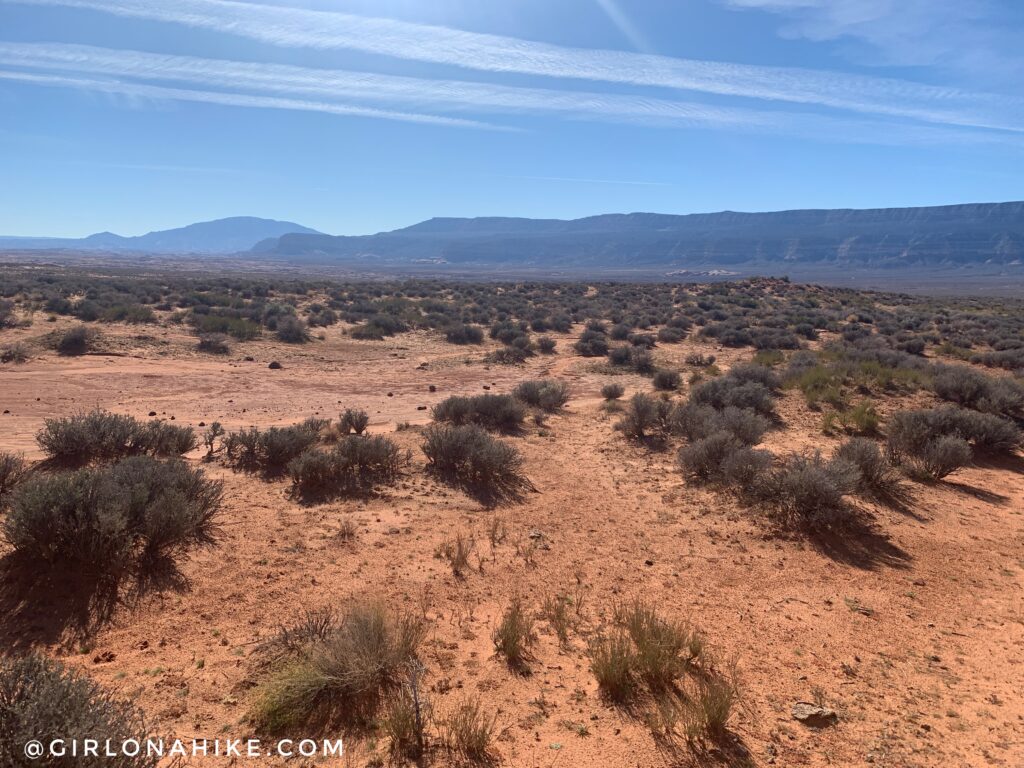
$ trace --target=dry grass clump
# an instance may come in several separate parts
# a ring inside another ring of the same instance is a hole
[[[516,671],[525,672],[532,655],[530,648],[536,640],[533,617],[524,605],[520,598],[516,597],[509,604],[491,635],[497,653],[504,657],[509,667]]]
[[[435,551],[435,556],[448,562],[452,570],[453,575],[457,578],[463,578],[470,569],[470,559],[476,548],[476,539],[472,536],[458,531],[453,538],[445,538]]]
[[[486,715],[479,698],[471,698],[457,705],[448,715],[437,722],[440,742],[449,751],[463,760],[473,764],[488,764],[494,762],[493,745],[497,728],[497,715]]]
[[[287,732],[302,726],[326,727],[336,723],[367,724],[376,716],[386,695],[397,690],[416,661],[417,651],[424,638],[426,629],[421,619],[405,614],[391,612],[378,602],[352,604],[338,619],[331,616],[302,624],[299,629],[291,629],[291,638],[276,643],[275,647],[284,650],[273,663],[268,677],[259,687],[251,716],[257,727],[271,733]]]

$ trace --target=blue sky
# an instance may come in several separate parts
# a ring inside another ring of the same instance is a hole
[[[127,236],[235,214],[290,219],[334,234],[359,234],[391,229],[434,216],[503,215],[568,218],[608,212],[655,211],[775,210],[802,207],[876,207],[1024,199],[1024,2],[985,0],[295,0],[288,5],[220,0],[0,0],[0,234],[80,236],[105,228]]]

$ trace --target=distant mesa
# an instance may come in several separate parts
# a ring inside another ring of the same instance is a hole
[[[0,238],[0,248],[52,248],[163,253],[246,253],[249,258],[301,264],[337,265],[352,268],[437,268],[453,271],[512,268],[538,270],[602,269],[612,271],[649,270],[676,275],[729,276],[736,268],[787,271],[791,267],[837,269],[968,269],[982,266],[1019,272],[1024,254],[1024,201],[906,208],[796,210],[760,213],[724,212],[682,215],[648,213],[608,214],[572,220],[496,217],[431,219],[401,229],[364,236],[332,236],[293,223],[245,217],[218,220],[126,239],[106,231],[80,240],[36,238]]]
[[[139,253],[233,253],[248,251],[261,242],[275,242],[282,234],[299,233],[305,235],[320,235],[316,230],[291,222],[252,217],[230,217],[167,230],[151,232],[142,236],[125,237],[109,232],[102,232],[82,238],[0,237],[0,248],[31,249],[58,249],[120,251]]]
[[[295,262],[396,265],[436,262],[451,266],[686,270],[723,275],[738,265],[809,265],[884,268],[954,268],[977,265],[1017,265],[1024,256],[1024,201],[909,208],[800,210],[760,213],[725,212],[683,215],[644,213],[602,215],[573,220],[506,218],[435,218],[398,230],[360,237],[289,233],[259,245],[258,252]]]

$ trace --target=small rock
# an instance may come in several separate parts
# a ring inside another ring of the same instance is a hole
[[[423,405],[419,406],[417,406],[417,410],[419,411],[423,411],[427,410],[427,406]]]
[[[276,361],[272,361],[268,366],[269,369],[274,370],[278,370],[282,368],[282,366],[280,362]]]
[[[435,385],[431,384],[428,388],[429,392],[436,392],[437,388]]]
[[[200,421],[198,424],[199,427],[205,427],[206,425],[205,421]]]
[[[831,709],[807,702],[796,702],[792,708],[792,717],[805,725],[814,728],[823,728],[833,725],[837,722],[838,718],[837,714]]]
[[[486,390],[490,390],[491,387],[488,385],[483,385],[483,389]]]
[[[149,417],[153,417],[157,416],[157,413],[154,411],[150,411],[148,414]]]
[[[392,392],[388,392],[387,395],[387,397],[393,397],[394,395],[394,393]]]
[[[93,660],[92,660],[94,664],[108,663],[114,661],[116,657],[114,653],[110,651],[104,651],[94,656]]]
[[[644,563],[646,567],[647,566],[650,567],[654,565],[654,561],[650,559],[646,559]]]

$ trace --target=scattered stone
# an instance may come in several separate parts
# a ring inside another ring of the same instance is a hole
[[[427,406],[423,405],[419,406],[417,406],[417,410],[419,411],[423,411],[427,410]]]
[[[650,567],[654,565],[654,561],[650,559],[646,559],[644,565]]]
[[[437,391],[437,387],[435,385],[431,384],[428,388],[429,392],[433,392],[432,393]]]
[[[149,417],[153,417],[157,416],[157,413],[154,411],[150,411],[148,414]]]
[[[280,362],[276,361],[272,361],[268,366],[269,369],[274,370],[279,370],[283,367]]]
[[[485,390],[489,390],[492,388],[488,385],[483,385],[483,389]]]
[[[199,427],[205,427],[206,425],[205,421],[200,421],[198,424]]]
[[[831,709],[808,702],[796,702],[792,708],[792,717],[803,724],[813,728],[823,728],[833,725],[837,722],[838,718],[837,714]]]
[[[96,654],[92,660],[94,664],[108,663],[114,661],[116,657],[114,653],[110,651],[103,651],[103,652]]]
[[[392,392],[388,392],[387,395],[387,397],[393,397],[394,395],[394,393]]]

